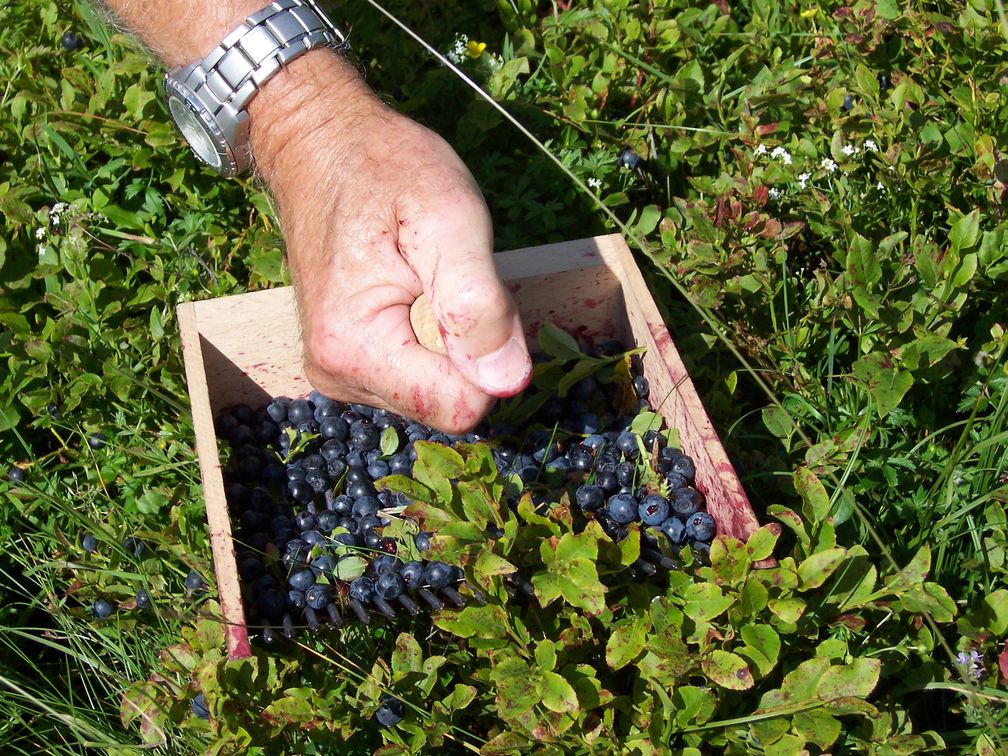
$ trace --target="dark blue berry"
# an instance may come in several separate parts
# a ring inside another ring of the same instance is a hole
[[[202,719],[209,720],[210,716],[210,711],[206,704],[204,694],[201,693],[195,696],[191,704],[191,711],[194,716]]]
[[[136,607],[142,610],[150,609],[152,603],[148,593],[145,589],[139,589],[136,594],[135,601]]]
[[[98,598],[91,605],[90,610],[93,616],[97,619],[105,619],[111,616],[115,611],[115,605],[111,602],[102,598]]]
[[[375,713],[375,717],[383,727],[392,727],[401,722],[405,715],[405,704],[400,700],[390,696],[384,696],[381,701]]]
[[[641,160],[640,156],[633,150],[629,148],[625,148],[619,155],[617,163],[619,167],[631,170],[636,170],[640,167]]]
[[[716,535],[717,529],[716,521],[709,513],[703,512],[697,512],[688,519],[686,527],[687,535],[691,540],[706,543],[710,543]]]
[[[9,480],[15,483],[21,483],[25,481],[27,477],[27,473],[22,467],[12,466],[7,470],[7,476]]]
[[[584,484],[578,488],[575,494],[575,501],[579,508],[587,512],[592,512],[600,509],[606,504],[606,496],[604,491],[600,486],[593,484]]]
[[[197,570],[191,570],[185,580],[185,588],[192,592],[199,592],[204,589],[205,585],[202,575]]]
[[[652,494],[645,497],[639,506],[638,513],[643,523],[650,526],[658,526],[668,517],[669,511],[669,504],[668,500],[661,496],[656,494]]]
[[[97,548],[97,540],[94,535],[89,533],[82,536],[80,543],[83,550],[88,553],[94,553]]]
[[[638,515],[638,503],[632,494],[624,493],[620,493],[610,498],[607,505],[607,512],[614,522],[621,525],[625,525],[635,521]]]

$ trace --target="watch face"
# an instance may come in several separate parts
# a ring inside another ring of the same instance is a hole
[[[222,164],[222,160],[217,148],[215,140],[202,121],[186,101],[172,93],[168,98],[168,104],[171,116],[189,144],[198,157],[214,168],[220,170]]]

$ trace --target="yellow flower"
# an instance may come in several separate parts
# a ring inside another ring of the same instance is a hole
[[[800,16],[804,19],[810,19],[816,17],[820,12],[818,6],[814,6],[801,12]]]
[[[483,53],[487,47],[486,43],[470,40],[467,45],[466,54],[470,59],[478,59]]]

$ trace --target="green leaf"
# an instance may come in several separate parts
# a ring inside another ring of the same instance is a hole
[[[526,663],[519,659],[505,658],[493,667],[489,675],[497,690],[496,701],[500,715],[506,720],[514,718],[531,710],[541,699],[536,677]]]
[[[391,657],[391,663],[394,679],[401,679],[407,672],[420,672],[422,668],[422,651],[417,641],[409,633],[403,632],[397,637],[396,644]]]
[[[877,13],[880,17],[890,21],[898,18],[901,14],[900,6],[897,0],[877,0],[875,8]]]
[[[769,600],[767,605],[771,612],[783,622],[790,625],[796,623],[799,618],[803,615],[807,607],[804,601],[796,598],[784,598],[782,599],[773,599]]]
[[[837,547],[824,550],[813,554],[803,561],[797,568],[798,576],[801,582],[802,590],[807,590],[821,586],[829,577],[843,562],[847,554],[847,550],[841,547]]]
[[[763,409],[761,413],[763,422],[766,427],[772,434],[783,442],[786,451],[790,451],[790,441],[796,429],[796,424],[787,411],[782,408],[775,405],[771,405]]]
[[[534,655],[539,668],[543,670],[551,671],[555,668],[557,659],[556,652],[556,645],[548,639],[543,639],[536,644]]]
[[[715,649],[702,658],[701,665],[704,673],[711,681],[720,686],[732,690],[747,690],[753,687],[754,681],[748,665],[744,659],[733,653]]]
[[[442,629],[463,638],[477,637],[491,639],[505,638],[508,633],[508,624],[506,612],[502,607],[491,604],[483,606],[467,606],[459,612],[454,614],[445,612],[438,615],[435,619],[435,624]]]
[[[548,671],[543,671],[540,687],[543,705],[552,711],[559,713],[575,712],[578,708],[578,701],[575,691],[567,680],[556,672]]]
[[[718,585],[704,582],[691,584],[685,591],[683,596],[685,603],[683,610],[686,616],[698,620],[709,622],[723,613],[734,603],[735,599],[730,595],[725,595]]]
[[[583,356],[578,347],[576,340],[566,332],[548,321],[540,326],[537,337],[540,349],[549,356],[564,360],[581,359]]]
[[[953,223],[949,233],[949,241],[954,251],[968,250],[976,245],[980,237],[980,230],[979,226],[980,218],[979,210],[975,209],[968,214],[962,216]]]
[[[930,546],[924,545],[918,551],[907,565],[894,575],[887,578],[885,584],[890,591],[897,593],[922,584],[930,571],[931,563]]]
[[[884,417],[897,407],[914,382],[913,376],[908,372],[900,370],[893,366],[891,357],[887,354],[871,353],[854,364],[853,373],[867,388],[875,400],[879,416]]]
[[[804,505],[802,510],[806,520],[813,523],[823,522],[828,517],[830,509],[829,497],[819,478],[808,467],[798,467],[793,476],[793,482],[796,490],[803,500]]]
[[[650,624],[650,617],[646,614],[639,614],[623,619],[615,624],[606,645],[606,659],[609,666],[613,669],[620,669],[630,663],[644,650],[645,642]]]
[[[984,598],[983,603],[985,609],[989,614],[990,618],[987,622],[986,626],[994,636],[1003,636],[1008,630],[1008,590],[1002,589],[998,589]]]
[[[761,676],[765,677],[773,670],[777,663],[781,647],[780,636],[769,625],[761,624],[750,624],[742,627],[740,634],[745,645],[739,652],[755,663]]]
[[[418,441],[413,445],[418,456],[413,469],[414,478],[434,492],[440,503],[447,505],[452,502],[452,490],[450,481],[461,477],[464,471],[464,460],[458,452],[444,445],[425,441]]]
[[[397,452],[400,439],[397,431],[394,427],[390,426],[385,428],[382,432],[380,440],[380,450],[383,456],[388,457],[392,456]]]
[[[850,697],[866,699],[875,688],[878,682],[881,668],[881,661],[877,659],[855,658],[850,664],[833,666],[824,672],[816,688],[816,693],[819,698],[827,701],[838,698]]]
[[[745,548],[750,560],[756,562],[767,559],[772,556],[774,547],[775,547],[780,534],[780,530],[779,526],[771,527],[769,525],[761,527],[752,533],[746,543]]]
[[[489,551],[483,551],[477,559],[473,568],[475,573],[482,576],[490,576],[512,574],[518,569],[509,561]]]

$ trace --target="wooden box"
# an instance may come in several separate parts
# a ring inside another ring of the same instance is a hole
[[[748,500],[703,407],[664,322],[621,235],[612,235],[497,254],[495,258],[499,271],[516,300],[530,338],[544,321],[550,321],[574,334],[602,338],[615,338],[647,349],[642,361],[655,407],[680,434],[683,448],[696,461],[696,487],[706,495],[709,511],[718,522],[719,532],[744,540],[758,525]],[[311,388],[301,370],[300,331],[291,288],[271,290],[179,305],[178,315],[220,601],[225,622],[228,650],[233,658],[250,654],[213,417],[224,407],[241,401],[257,408],[276,395],[304,396]]]

